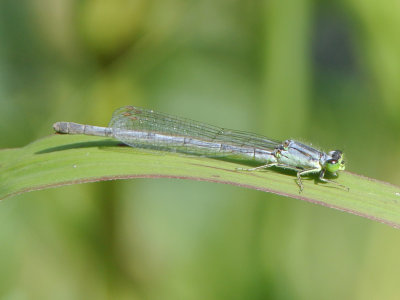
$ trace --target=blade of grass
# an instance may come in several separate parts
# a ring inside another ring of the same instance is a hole
[[[299,195],[299,189],[295,182],[294,174],[277,170],[268,169],[255,172],[237,171],[236,168],[243,167],[243,161],[225,160],[132,148],[121,145],[118,141],[98,137],[58,135],[54,135],[37,141],[19,149],[5,149],[0,151],[0,199],[25,192],[71,184],[109,180],[137,178],[176,178],[208,181],[235,185],[295,198],[337,209],[385,223],[396,228],[400,228],[400,187],[346,172],[341,173],[337,181],[346,186],[350,187],[350,192],[335,185],[321,183],[315,178],[304,178],[304,192]]]

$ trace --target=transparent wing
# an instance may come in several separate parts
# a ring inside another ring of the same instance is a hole
[[[113,128],[114,136],[130,146],[137,147],[141,147],[146,146],[168,148],[173,151],[192,148],[204,153],[213,152],[221,152],[225,149],[229,152],[243,152],[249,153],[255,149],[259,149],[268,151],[272,151],[282,143],[280,141],[268,139],[262,136],[246,132],[221,128],[192,120],[169,115],[142,108],[130,106],[125,106],[114,111],[109,127]]]

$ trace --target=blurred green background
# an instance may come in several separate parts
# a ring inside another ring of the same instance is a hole
[[[20,147],[52,133],[52,123],[61,120],[106,125],[114,108],[130,104],[187,117],[225,127],[251,131],[277,139],[296,138],[327,150],[344,149],[348,170],[395,184],[400,184],[400,6],[399,0],[294,1],[184,0],[0,0],[0,148]],[[365,299],[398,299],[400,292],[400,231],[359,217],[296,200],[227,185],[168,179],[141,179],[78,185],[28,193],[3,201],[0,206],[0,299]]]

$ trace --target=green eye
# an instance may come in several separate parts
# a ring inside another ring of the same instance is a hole
[[[326,169],[330,172],[334,173],[338,171],[340,167],[340,165],[337,160],[333,160],[329,161],[326,165]]]
[[[340,155],[338,159],[338,160],[333,159],[328,161],[327,161],[326,165],[326,169],[330,172],[334,173],[338,171],[345,170],[345,163],[343,160],[343,155]]]

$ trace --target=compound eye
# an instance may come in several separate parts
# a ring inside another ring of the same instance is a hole
[[[342,155],[342,151],[338,150],[333,150],[335,151],[330,151],[329,154],[333,159],[338,160],[339,160]]]

